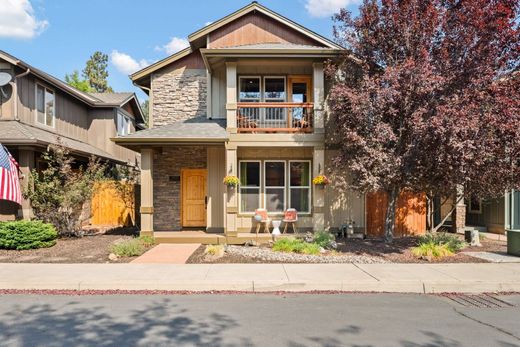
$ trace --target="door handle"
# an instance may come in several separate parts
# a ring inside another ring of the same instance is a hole
[[[207,209],[208,201],[208,196],[205,196],[204,202],[205,204],[205,209]]]

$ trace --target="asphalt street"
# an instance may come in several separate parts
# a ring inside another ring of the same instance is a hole
[[[68,296],[46,295],[0,295],[0,346],[235,346],[328,346],[402,346],[406,347],[425,346],[494,346],[505,347],[520,346],[520,296],[497,296],[499,305],[495,307],[476,307],[456,297],[457,301],[442,296],[394,294],[335,294],[331,295],[291,294],[239,294],[235,295],[96,295]]]

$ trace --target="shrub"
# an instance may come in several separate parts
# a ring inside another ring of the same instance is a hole
[[[11,221],[9,222],[0,222],[0,248],[5,249],[11,249],[22,250],[39,248],[50,247],[56,244],[57,232],[53,225],[41,222],[42,221]]]
[[[446,245],[447,249],[451,252],[454,253],[465,248],[466,244],[463,240],[459,239],[456,235],[454,235],[447,233],[427,233],[419,238],[419,246],[423,244],[432,244],[440,246]]]
[[[288,238],[281,238],[276,241],[273,245],[272,249],[275,251],[284,252],[289,252],[305,254],[320,254],[320,246],[315,243],[308,243],[300,239]]]
[[[314,233],[314,243],[318,244],[320,247],[327,248],[330,246],[331,242],[335,241],[335,239],[334,235],[328,232],[324,231],[319,231]]]
[[[433,257],[435,258],[449,256],[453,255],[453,252],[449,248],[447,244],[439,245],[432,242],[423,243],[416,247],[412,249],[412,253],[416,256],[421,257]]]
[[[146,250],[148,248],[153,244],[153,238],[148,236],[149,237],[143,237],[135,238],[128,240],[126,240],[113,244],[110,249],[112,253],[113,253],[120,257],[126,257],[139,256],[143,254]]]
[[[224,253],[224,247],[221,245],[207,245],[205,251],[205,253],[213,256],[222,256]]]

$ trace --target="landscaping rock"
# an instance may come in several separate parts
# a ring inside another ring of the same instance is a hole
[[[110,261],[114,261],[118,260],[118,256],[116,254],[112,253],[110,253],[108,257],[108,258]]]
[[[330,254],[316,255],[309,255],[293,253],[276,252],[269,248],[261,247],[247,247],[230,245],[226,248],[226,252],[230,255],[234,255],[244,257],[257,259],[271,262],[294,263],[357,263],[361,264],[384,263],[388,263],[382,257],[352,254],[346,255],[334,255]]]

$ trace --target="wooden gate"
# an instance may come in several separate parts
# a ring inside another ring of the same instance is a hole
[[[396,208],[396,221],[394,235],[396,237],[415,235],[423,235],[426,231],[426,197],[424,193],[420,194],[402,191],[398,199]],[[366,194],[367,232],[367,236],[372,237],[384,237],[384,226],[388,201],[388,196],[386,192],[380,191]]]
[[[131,226],[135,225],[135,198],[136,186],[128,183],[119,183],[112,181],[108,181],[97,184],[93,195],[91,207],[92,211],[91,224],[97,226]]]

